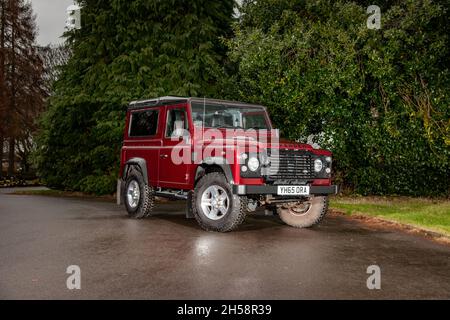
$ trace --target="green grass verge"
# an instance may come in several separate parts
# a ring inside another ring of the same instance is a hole
[[[387,220],[406,224],[423,229],[436,232],[450,237],[450,200],[446,199],[434,199],[414,198],[392,197],[333,197],[330,202],[330,207],[349,215],[357,214],[381,218]]]

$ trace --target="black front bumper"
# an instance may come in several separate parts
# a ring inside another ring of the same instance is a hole
[[[260,194],[270,194],[277,195],[278,185],[233,185],[232,188],[233,194],[239,195]],[[332,185],[330,186],[310,186],[310,195],[321,195],[338,194],[338,185]]]

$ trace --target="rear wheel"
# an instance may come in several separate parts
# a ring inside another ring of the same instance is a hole
[[[195,186],[194,193],[192,197],[192,206],[194,215],[197,221],[202,228],[209,231],[227,232],[237,228],[244,220],[247,212],[247,198],[238,196],[232,193],[231,188],[224,175],[218,172],[212,172],[202,177]]]
[[[297,202],[285,203],[281,205],[277,206],[277,212],[282,221],[291,226],[299,228],[305,228],[310,227],[317,224],[322,220],[326,213],[328,209],[328,196],[314,196],[305,201]]]
[[[132,169],[126,180],[123,196],[123,200],[124,202],[129,216],[133,218],[140,219],[150,215],[154,205],[154,195],[153,188],[145,183],[145,181],[141,173],[135,169]]]

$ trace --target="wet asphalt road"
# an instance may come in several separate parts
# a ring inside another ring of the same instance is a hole
[[[318,227],[307,230],[299,230],[284,225],[274,217],[255,216],[250,218],[235,232],[224,234],[203,232],[194,221],[184,219],[184,202],[163,203],[157,206],[157,216],[138,221],[127,218],[124,209],[112,203],[93,200],[0,194],[0,299],[89,299],[93,298],[156,299],[317,299],[439,298],[450,299],[450,247],[417,236],[390,230],[376,230],[342,217],[329,217]],[[81,290],[67,290],[66,285],[66,267],[77,264],[81,269]],[[381,267],[381,290],[368,290],[366,268],[373,263]]]

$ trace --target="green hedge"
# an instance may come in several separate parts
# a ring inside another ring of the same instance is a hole
[[[73,55],[54,88],[48,110],[42,119],[37,151],[34,156],[41,177],[51,187],[102,194],[113,192],[117,174],[126,103],[131,100],[172,94],[190,96],[225,97],[267,105],[274,122],[286,137],[303,141],[311,134],[315,135],[318,143],[334,152],[336,181],[360,194],[448,195],[450,187],[450,109],[448,1],[379,1],[382,13],[382,26],[380,30],[369,30],[366,26],[368,1],[284,0],[244,1],[241,17],[234,27],[234,36],[231,29],[233,1],[196,0],[187,2],[179,0],[158,1],[126,0],[103,1],[83,0],[83,29],[69,33],[69,41]]]
[[[381,1],[381,30],[369,30],[366,26],[366,4],[347,1],[296,1],[265,0],[244,2],[242,20],[235,25],[235,38],[227,42],[230,58],[238,72],[228,83],[230,97],[246,101],[258,102],[267,105],[275,123],[286,137],[303,141],[312,133],[322,147],[331,149],[334,153],[336,181],[360,194],[448,195],[450,187],[450,116],[449,71],[448,6],[433,1]]]

